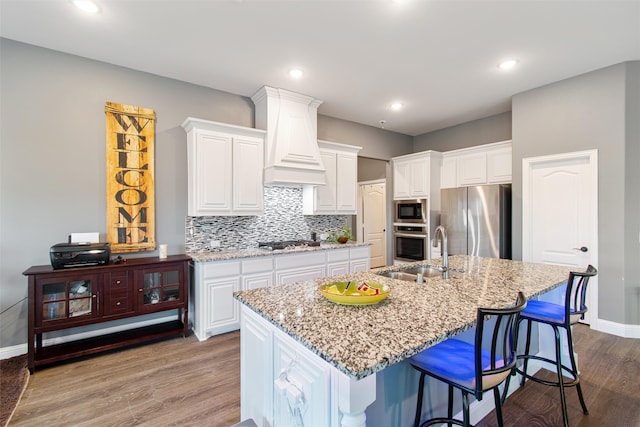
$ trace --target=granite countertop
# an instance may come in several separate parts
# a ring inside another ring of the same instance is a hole
[[[199,262],[221,261],[226,260],[247,258],[276,255],[287,254],[325,250],[342,249],[346,248],[370,246],[370,243],[354,242],[351,241],[344,244],[336,243],[323,243],[319,246],[297,246],[281,250],[271,250],[259,248],[252,248],[232,250],[193,252],[186,252],[194,261]]]
[[[531,298],[563,284],[569,276],[570,267],[527,263],[516,261],[458,255],[449,257],[449,267],[465,273],[453,273],[446,281],[440,277],[426,278],[423,284],[391,279],[375,274],[376,271],[391,271],[403,268],[408,265],[381,268],[368,271],[297,283],[237,292],[235,298],[341,371],[354,379],[360,379],[405,359],[428,347],[475,326],[476,307],[505,307],[514,304],[519,291]],[[319,290],[320,285],[333,281],[350,281],[372,282],[389,285],[391,291],[389,297],[375,306],[349,306],[336,304],[324,299]],[[414,262],[409,265],[438,264],[439,260]]]

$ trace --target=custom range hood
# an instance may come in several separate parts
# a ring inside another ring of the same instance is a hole
[[[255,127],[266,131],[265,152],[264,185],[282,185],[286,186],[303,185],[322,185],[326,183],[325,172],[317,142],[317,110],[322,101],[307,96],[281,89],[264,86],[255,93],[251,98],[255,105]]]

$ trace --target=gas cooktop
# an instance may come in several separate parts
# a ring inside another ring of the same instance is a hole
[[[280,250],[288,248],[292,248],[298,246],[320,246],[320,241],[302,240],[288,240],[286,241],[259,242],[257,247],[264,249],[276,250]]]

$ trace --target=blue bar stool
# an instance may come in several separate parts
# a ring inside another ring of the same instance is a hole
[[[493,389],[497,416],[499,426],[503,426],[500,393],[498,387],[510,374],[516,363],[515,344],[515,332],[519,313],[527,306],[527,300],[521,291],[514,306],[504,309],[478,308],[475,339],[475,345],[453,338],[426,349],[410,358],[411,365],[420,372],[420,376],[415,423],[415,427],[420,425],[425,374],[448,384],[448,418],[431,418],[422,424],[423,427],[435,424],[446,423],[469,426],[469,393],[480,401],[485,392]],[[453,419],[453,387],[461,389],[463,400],[463,420]],[[492,327],[487,322],[489,317],[496,320]],[[485,326],[491,333],[484,333]]]
[[[587,287],[589,278],[597,275],[597,270],[590,264],[585,272],[570,272],[567,282],[564,305],[560,305],[542,301],[531,300],[520,315],[519,321],[527,320],[527,327],[526,346],[524,354],[518,355],[517,359],[524,361],[522,369],[516,367],[516,371],[522,375],[521,386],[525,384],[526,378],[545,385],[559,387],[563,416],[564,426],[568,427],[568,421],[564,388],[572,386],[576,387],[578,395],[584,414],[588,414],[579,380],[579,374],[574,355],[571,327],[581,319],[587,311],[587,307],[585,303]],[[556,361],[545,357],[530,354],[531,327],[533,321],[552,326],[555,336],[555,343]],[[526,373],[529,359],[538,360],[555,366],[558,380],[554,381],[542,380]],[[559,328],[563,328],[566,333],[570,362],[570,366],[564,365],[561,358],[561,344]],[[571,379],[563,378],[563,370],[569,375]],[[505,394],[509,383],[508,378]]]

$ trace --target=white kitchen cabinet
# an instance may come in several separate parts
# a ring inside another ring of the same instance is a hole
[[[237,304],[229,304],[233,299],[233,293],[241,289],[241,261],[222,261],[214,263],[195,263],[194,303],[195,315],[193,319],[193,327],[194,333],[199,340],[204,340],[209,336],[237,329],[239,324],[239,308]]]
[[[256,129],[191,118],[187,118],[182,125],[187,133],[188,165],[188,216],[257,215],[263,213],[263,185],[264,131]]]
[[[492,184],[495,183],[508,183],[512,182],[512,148],[510,143],[508,146],[491,150],[487,154],[487,182]]]
[[[350,273],[350,249],[340,249],[327,252],[327,276],[333,276],[345,274]]]
[[[304,253],[279,255],[275,259],[275,283],[279,285],[289,283],[301,281],[310,280],[327,276],[326,263],[326,251],[317,250]]]
[[[263,257],[251,258],[242,260],[242,290],[247,290],[267,287],[273,285],[273,259],[272,255],[267,257]]]
[[[457,169],[458,175],[458,184],[461,186],[478,185],[485,184],[487,180],[486,163],[486,153],[482,152],[476,152],[471,154],[463,155],[458,158],[458,165]]]
[[[370,269],[370,253],[371,249],[370,245],[365,247],[356,247],[350,249],[349,268],[349,272],[353,273],[354,272],[366,271]]]
[[[439,194],[440,184],[440,173],[442,158],[441,153],[433,151],[428,151],[402,156],[392,158],[393,168],[393,178],[394,200],[425,198],[433,200],[436,196],[436,189]]]
[[[457,157],[446,152],[443,154],[441,174],[441,189],[452,188],[457,188]]]
[[[190,315],[194,333],[199,340],[204,340],[211,336],[238,329],[240,304],[233,297],[234,291],[247,290],[320,278],[368,270],[370,265],[370,246],[357,246],[322,250],[324,249],[294,253],[277,253],[272,255],[249,257],[240,259],[202,262],[196,260],[191,294],[193,298]]]
[[[319,140],[320,155],[325,169],[326,177],[326,185],[309,186],[303,186],[303,215],[336,215],[356,214],[357,210],[357,154],[361,147],[334,143]]]
[[[273,333],[273,372],[280,373],[278,377],[274,379],[274,426],[304,425],[311,426],[328,426],[335,425],[331,419],[331,413],[328,409],[331,405],[331,367],[319,358],[309,357],[299,352],[296,346],[290,344],[290,338],[284,336],[280,333]],[[298,410],[303,424],[295,423]]]
[[[496,143],[488,144],[450,151],[443,153],[441,180],[441,188],[452,188],[476,185],[503,183],[510,183],[512,179],[512,155],[511,140]]]

